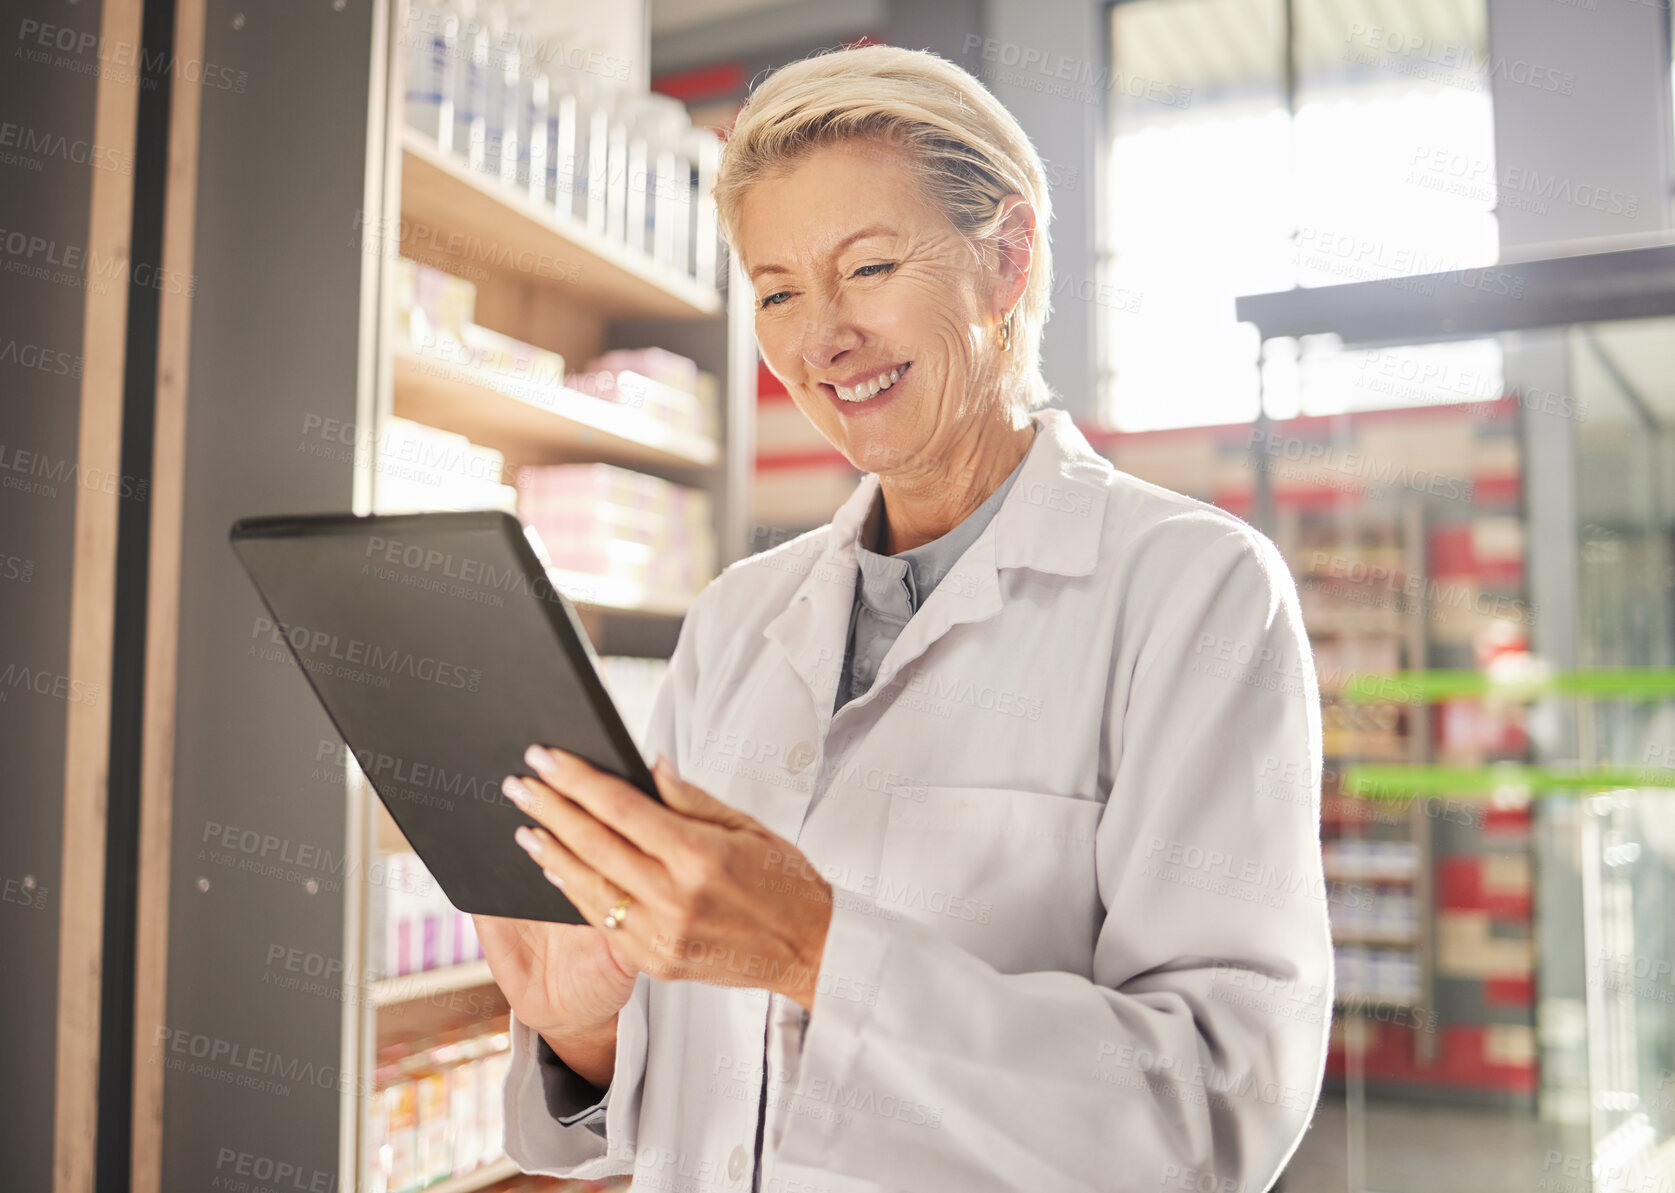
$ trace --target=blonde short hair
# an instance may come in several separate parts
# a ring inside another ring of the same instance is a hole
[[[1003,381],[1028,410],[1046,406],[1053,397],[1040,368],[1040,341],[1051,298],[1050,199],[1041,158],[1015,118],[973,75],[934,53],[885,45],[871,45],[816,54],[780,68],[754,89],[737,118],[722,153],[713,189],[723,235],[736,251],[739,213],[744,194],[755,183],[790,166],[812,149],[859,138],[900,146],[925,195],[974,248],[994,238],[1002,220],[1001,198],[1021,193],[1037,213],[1030,278],[1013,314],[1011,351],[1005,353]]]

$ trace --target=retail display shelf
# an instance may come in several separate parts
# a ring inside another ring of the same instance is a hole
[[[1500,763],[1479,766],[1357,764],[1344,769],[1340,787],[1345,794],[1370,799],[1406,801],[1416,798],[1438,797],[1491,799],[1501,793],[1516,793],[1519,797],[1564,796],[1620,789],[1675,791],[1675,769],[1615,767],[1592,769]]]
[[[503,1158],[471,1171],[428,1186],[423,1193],[472,1193],[515,1175],[520,1171],[515,1162],[508,1158]]]
[[[1365,865],[1346,864],[1328,859],[1323,866],[1324,875],[1328,880],[1370,883],[1410,883],[1415,881],[1416,869],[1409,867],[1401,871]]]
[[[586,459],[628,466],[683,469],[714,466],[721,452],[714,440],[661,424],[632,410],[568,388],[530,389],[528,396],[502,386],[492,371],[401,350],[394,355],[394,414],[467,437],[474,443],[500,451],[516,463],[552,463]]]
[[[373,1004],[380,1006],[386,1006],[425,998],[444,993],[486,985],[494,981],[486,959],[378,980],[369,986]]]
[[[702,318],[720,315],[724,303],[718,292],[621,245],[606,240],[507,184],[476,173],[409,128],[403,135],[401,213],[416,245],[459,257],[472,268],[486,268],[560,289],[605,317]]]
[[[1371,674],[1352,676],[1345,683],[1341,694],[1347,699],[1371,702],[1384,701],[1418,704],[1458,698],[1491,696],[1510,701],[1528,701],[1550,696],[1567,696],[1601,700],[1662,701],[1675,695],[1675,668],[1633,668],[1550,671],[1534,666],[1513,672],[1438,669],[1392,674]]]
[[[1334,944],[1395,947],[1414,946],[1419,940],[1417,932],[1389,933],[1375,933],[1334,930],[1332,936]]]
[[[622,615],[683,618],[695,598],[692,594],[658,593],[635,581],[552,568],[546,572],[554,586],[575,604]]]

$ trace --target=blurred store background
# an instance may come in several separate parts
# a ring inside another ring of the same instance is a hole
[[[0,755],[8,759],[0,954],[25,975],[0,1022],[3,1068],[37,1082],[0,1126],[7,1189],[269,1189],[453,1193],[623,1187],[519,1176],[500,1149],[505,1010],[465,918],[447,905],[283,662],[223,544],[229,519],[256,509],[508,509],[537,531],[632,724],[643,728],[686,607],[722,565],[825,522],[858,481],[763,367],[706,191],[723,137],[754,79],[810,52],[869,41],[933,50],[974,73],[1017,115],[1042,155],[1053,191],[1056,282],[1043,359],[1058,399],[1118,468],[1233,511],[1275,539],[1295,572],[1321,681],[1327,757],[1322,824],[1339,982],[1326,1097],[1279,1187],[1289,1193],[1659,1193],[1675,1188],[1675,159],[1668,0],[673,0],[630,3],[337,0],[320,4],[26,0],[1,91],[0,458]],[[200,1042],[291,1057],[285,1093],[195,1071]],[[277,710],[259,725],[226,714],[255,700]],[[115,88],[124,68],[159,85]]]

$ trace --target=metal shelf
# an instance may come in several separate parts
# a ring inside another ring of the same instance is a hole
[[[1675,315],[1675,244],[1656,245],[1499,264],[1463,270],[1250,295],[1235,299],[1236,319],[1255,324],[1262,339],[1334,332],[1348,345],[1430,342],[1460,337],[1609,320]]]

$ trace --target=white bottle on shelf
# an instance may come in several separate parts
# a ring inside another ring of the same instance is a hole
[[[651,236],[652,254],[660,264],[684,274],[689,270],[686,264],[690,222],[690,162],[687,156],[691,123],[685,105],[672,97],[657,95],[655,109],[659,114],[655,138],[650,144],[649,162],[652,172],[647,188],[653,200]]]
[[[713,182],[719,163],[721,144],[714,131],[706,127],[694,127],[690,135],[690,155],[693,162],[691,200],[692,211],[693,275],[700,285],[713,289],[719,287],[718,269],[719,225],[712,189]]]
[[[526,69],[520,82],[518,101],[518,156],[516,174],[516,185],[538,203],[545,203],[549,178],[548,157],[551,152],[551,126],[549,115],[551,101],[549,80],[545,73]]]
[[[578,74],[573,77],[578,101],[577,130],[578,158],[577,163],[576,214],[594,236],[605,237],[609,223],[608,214],[611,188],[609,184],[611,162],[610,145],[612,126],[609,91],[592,78]]]
[[[485,148],[483,170],[508,185],[515,185],[519,155],[518,142],[520,83],[520,58],[519,35],[512,23],[505,4],[499,0],[492,0],[487,9],[489,52],[486,92]]]
[[[455,92],[460,20],[455,0],[415,0],[407,7],[405,28],[407,73],[405,93],[405,117],[407,125],[435,143],[444,154],[451,150],[455,125]]]
[[[548,86],[546,179],[545,200],[553,206],[562,220],[576,219],[576,192],[579,178],[585,187],[585,164],[579,154],[583,134],[578,125],[578,97],[565,72],[556,72],[547,76]]]
[[[459,51],[456,58],[455,123],[452,150],[472,170],[483,170],[486,150],[486,121],[488,108],[489,58],[489,33],[477,0],[458,0],[460,7]]]
[[[599,110],[605,117],[605,173],[602,190],[604,208],[603,229],[598,229],[606,239],[615,242],[627,242],[628,185],[632,154],[631,145],[631,113],[636,99],[630,93],[619,91],[602,95]],[[593,186],[600,180],[590,175],[590,200]],[[590,202],[590,228],[593,223]]]

